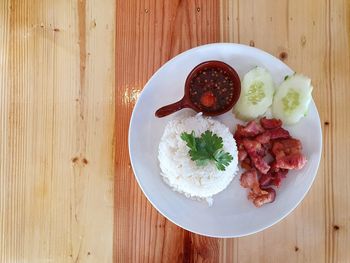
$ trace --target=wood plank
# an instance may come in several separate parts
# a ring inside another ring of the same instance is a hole
[[[216,261],[218,256],[218,247],[217,240],[203,237],[185,231],[168,221],[157,212],[145,198],[135,180],[130,166],[127,147],[127,137],[130,115],[137,96],[150,76],[165,62],[182,51],[197,45],[219,41],[219,33],[218,2],[213,0],[167,1],[156,0],[152,1],[127,1],[117,0],[116,45],[116,109],[118,113],[116,119],[117,146],[116,151],[115,210],[115,237],[114,242],[115,262],[189,262]]]
[[[331,112],[332,114],[327,127],[333,135],[330,155],[328,160],[332,165],[329,175],[331,198],[329,198],[331,218],[328,228],[330,242],[327,245],[328,256],[327,259],[330,262],[348,262],[350,259],[350,249],[349,251],[350,237],[350,178],[348,174],[350,167],[349,161],[350,157],[350,139],[349,135],[350,125],[350,116],[348,112],[350,93],[349,87],[350,79],[350,50],[350,2],[345,0],[343,1],[329,1],[330,23],[330,58],[328,65],[330,72],[330,84]]]
[[[328,67],[329,53],[329,25],[328,2],[310,1],[273,1],[224,1],[224,5],[231,7],[231,11],[224,13],[222,26],[221,41],[230,42],[239,42],[260,48],[278,57],[294,69],[311,77],[315,88],[313,94],[316,103],[321,116],[322,121],[330,120],[331,116],[330,83],[329,84],[330,71]],[[331,230],[331,204],[326,200],[332,197],[332,191],[329,187],[329,178],[332,173],[331,152],[333,134],[327,126],[324,130],[324,148],[323,157],[315,183],[303,202],[294,212],[281,222],[269,229],[255,235],[234,240],[221,240],[221,246],[226,247],[219,256],[223,262],[251,262],[257,259],[261,262],[324,262],[328,256],[325,250],[331,241],[327,233]],[[267,253],[273,248],[274,253]]]
[[[104,1],[103,5],[93,1],[46,1],[2,1],[0,10],[1,28],[0,61],[1,65],[0,84],[0,151],[2,159],[0,165],[0,262],[108,262],[112,261],[114,148],[113,132],[114,124],[114,44],[115,6],[114,1]]]

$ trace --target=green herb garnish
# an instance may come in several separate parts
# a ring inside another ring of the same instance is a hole
[[[226,166],[228,166],[233,159],[230,153],[224,152],[223,147],[223,139],[215,134],[208,130],[202,133],[200,137],[195,137],[194,130],[190,133],[183,132],[181,135],[181,139],[185,141],[187,146],[190,148],[189,153],[192,161],[195,161],[198,166],[207,165],[209,161],[214,161],[215,164],[218,170],[224,171]]]

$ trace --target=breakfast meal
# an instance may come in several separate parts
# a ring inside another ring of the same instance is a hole
[[[179,116],[169,122],[166,126],[159,145],[159,152],[158,157],[163,178],[166,183],[176,191],[182,193],[189,198],[205,200],[210,204],[212,203],[212,197],[226,188],[237,173],[238,161],[236,143],[229,130],[225,125],[216,120],[198,114],[194,116]]]
[[[238,163],[243,171],[240,177],[240,185],[248,190],[248,198],[257,208],[276,200],[276,188],[280,187],[282,181],[287,175],[289,170],[298,170],[303,168],[308,161],[302,151],[302,142],[291,135],[284,125],[293,125],[299,122],[307,113],[312,97],[312,91],[311,80],[303,75],[297,74],[286,76],[281,84],[276,87],[269,71],[262,67],[255,67],[245,74],[241,83],[235,70],[223,62],[215,61],[209,61],[200,64],[192,70],[186,80],[184,96],[182,100],[156,110],[156,117],[163,117],[173,113],[183,108],[190,108],[197,112],[197,115],[185,114],[179,114],[167,123],[159,145],[158,158],[163,179],[171,188],[189,198],[207,201],[210,206],[213,202],[213,196],[221,192],[227,188],[239,170]],[[242,121],[248,121],[245,125],[237,123],[234,133],[230,132],[229,128],[214,117],[222,114],[233,108],[236,118]]]

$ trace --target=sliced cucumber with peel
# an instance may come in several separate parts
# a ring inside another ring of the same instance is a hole
[[[282,120],[284,124],[293,124],[298,122],[302,117],[306,115],[312,98],[312,95],[311,95],[313,87],[311,85],[311,79],[305,76],[299,74],[295,74],[285,79],[277,89],[274,97],[272,107],[272,111],[273,117],[277,118]]]
[[[234,108],[234,112],[238,118],[245,120],[250,120],[255,119],[260,116],[264,114],[271,105],[273,100],[274,90],[275,92],[274,83],[270,73],[264,68],[260,67],[256,67],[247,73],[246,73],[244,77],[242,82],[241,93],[240,97]]]

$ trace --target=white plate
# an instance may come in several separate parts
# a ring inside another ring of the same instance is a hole
[[[131,161],[135,176],[141,188],[148,199],[159,212],[172,222],[187,230],[204,235],[214,237],[239,237],[258,232],[271,226],[287,216],[302,200],[311,186],[315,178],[321,156],[322,138],[319,116],[314,101],[311,102],[308,115],[295,125],[287,127],[293,137],[300,139],[303,145],[303,151],[308,159],[308,163],[302,170],[289,172],[287,177],[277,191],[276,201],[257,209],[247,198],[247,191],[239,185],[239,173],[233,180],[226,190],[214,196],[214,203],[211,208],[204,202],[191,200],[176,192],[172,191],[170,187],[164,183],[161,177],[157,156],[159,142],[166,124],[174,115],[159,119],[154,116],[155,111],[162,106],[172,103],[182,98],[185,80],[190,71],[199,63],[209,60],[219,60],[225,62],[235,68],[240,77],[257,65],[267,68],[271,73],[275,82],[279,84],[285,76],[294,73],[291,69],[278,59],[265,52],[258,49],[243,45],[224,43],[219,43],[201,46],[187,51],[175,57],[162,66],[152,77],[145,86],[135,106],[131,119],[129,130],[129,150]],[[236,122],[233,114],[229,112],[216,118],[228,125],[233,132]]]

